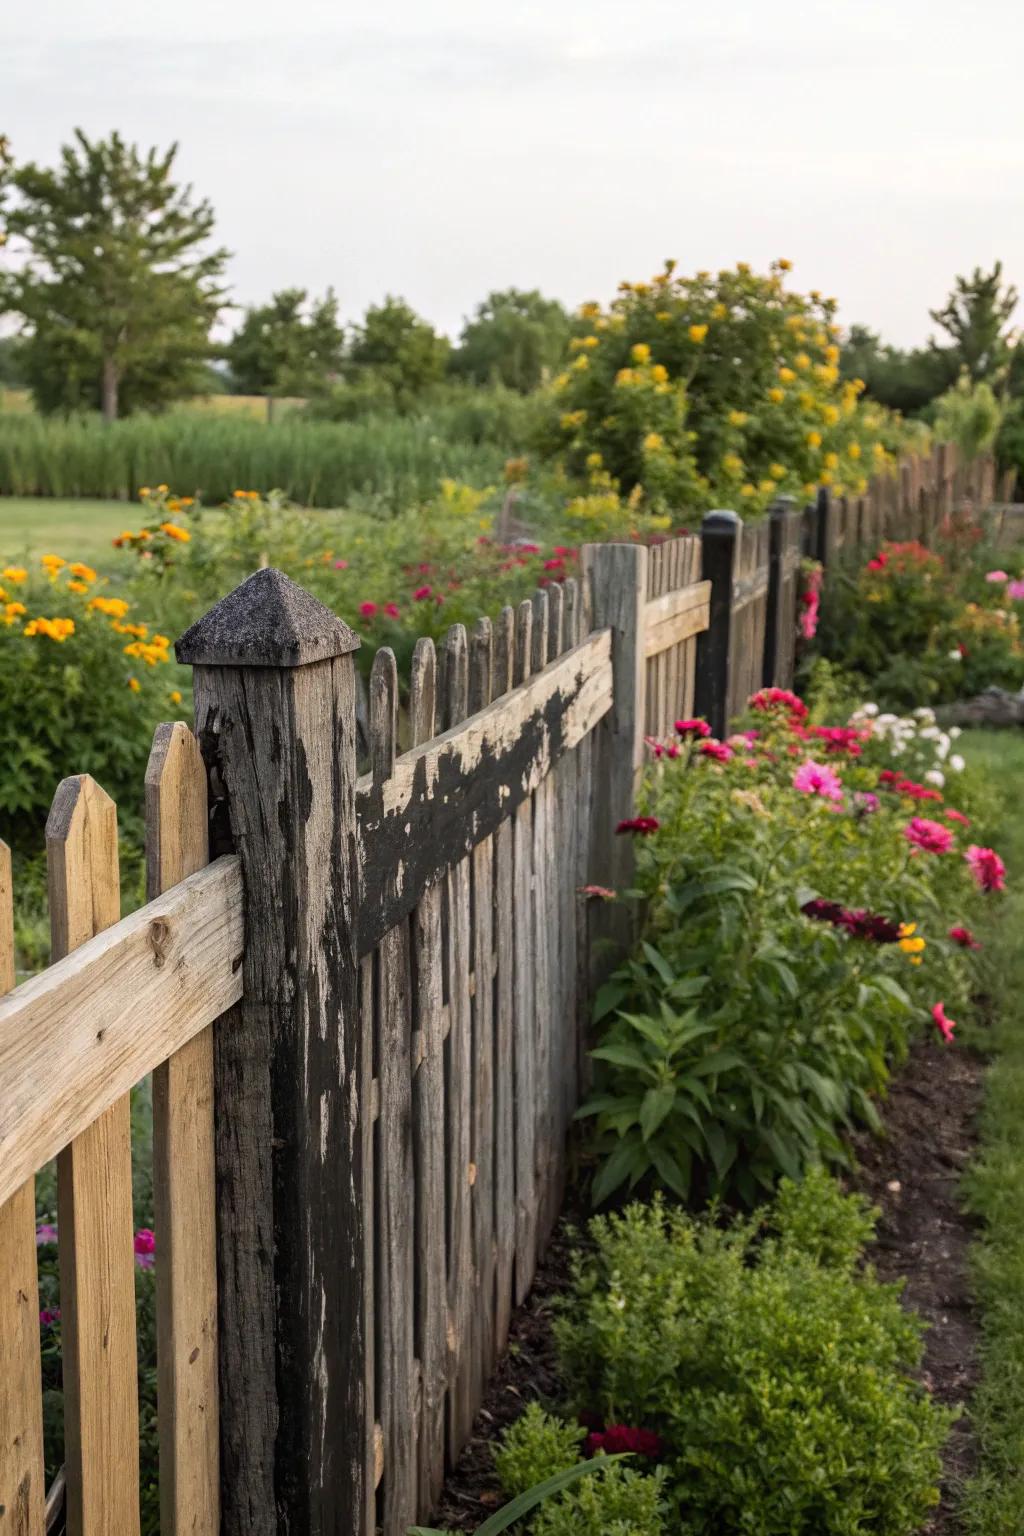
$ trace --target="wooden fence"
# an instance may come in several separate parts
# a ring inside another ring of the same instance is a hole
[[[146,779],[148,905],[120,919],[115,805],[87,775],[59,786],[47,827],[53,964],[14,989],[10,858],[0,843],[0,1083],[0,1536],[40,1536],[46,1528],[33,1176],[57,1157],[66,1465],[48,1503],[64,1502],[70,1536],[136,1536],[140,1526],[129,1093],[153,1073],[161,1529],[165,1536],[399,1536],[434,1505],[447,1465],[460,1451],[561,1206],[569,1120],[578,1098],[593,979],[630,937],[623,909],[589,897],[583,888],[628,885],[633,845],[614,828],[630,812],[646,736],[667,734],[677,714],[704,710],[721,730],[761,681],[791,681],[801,553],[837,558],[867,535],[933,527],[960,486],[933,461],[857,505],[778,506],[759,527],[711,513],[699,539],[584,547],[580,579],[546,587],[516,609],[416,646],[408,701],[412,747],[397,752],[399,684],[391,651],[375,656],[369,702],[370,772],[357,777],[355,637],[338,618],[274,570],[260,570],[182,637],[178,656],[195,668],[196,734],[180,723],[158,729]]]

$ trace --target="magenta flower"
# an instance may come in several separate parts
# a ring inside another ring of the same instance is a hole
[[[593,1431],[585,1441],[585,1453],[589,1458],[601,1452],[610,1455],[630,1452],[653,1460],[660,1456],[664,1448],[663,1442],[656,1433],[642,1428],[612,1424],[603,1430]]]
[[[838,774],[828,767],[817,763],[812,760],[807,760],[798,768],[793,777],[793,787],[802,793],[818,795],[827,800],[835,802],[842,800],[842,782]]]
[[[1014,600],[1024,600],[1024,580],[1016,579],[1010,581],[1007,587],[1007,596]]]
[[[44,1245],[57,1243],[58,1239],[58,1231],[57,1226],[49,1223],[43,1223],[36,1226],[36,1242],[37,1248]]]
[[[413,596],[414,601],[423,601],[431,597],[433,589],[428,583],[419,587],[414,591]]]
[[[675,732],[681,736],[691,735],[702,738],[707,738],[711,736],[711,727],[705,720],[697,718],[695,719],[681,719],[675,721],[674,726]]]
[[[878,811],[880,806],[879,796],[870,791],[856,791],[854,797],[855,803],[861,811],[870,814]]]
[[[937,854],[942,854],[948,852],[953,842],[953,835],[949,828],[923,817],[913,817],[904,830],[904,835],[911,844],[925,851]]]
[[[44,1308],[39,1311],[39,1322],[42,1327],[51,1327],[55,1324],[60,1321],[61,1313],[59,1306],[58,1308]]]
[[[734,753],[732,748],[726,743],[711,739],[699,741],[698,751],[705,756],[720,762],[727,762],[733,757]]]
[[[961,812],[951,807],[947,807],[943,813],[947,819],[965,827],[970,825],[970,818],[965,815]]]
[[[367,601],[360,604],[358,611],[361,618],[368,619],[373,619],[376,615],[378,610],[378,606],[375,602]]]
[[[946,1015],[943,1002],[939,1001],[931,1008],[931,1014],[933,1021],[947,1043],[954,1043],[954,1030],[957,1022]]]
[[[963,926],[954,926],[949,930],[948,938],[965,949],[978,950],[983,946],[975,939],[971,930]]]
[[[979,887],[985,892],[1000,891],[1005,888],[1006,867],[1001,858],[991,849],[972,844],[968,848],[964,856]]]
[[[343,570],[348,568],[349,562],[343,559],[341,559],[334,562],[334,568],[337,570]]]
[[[136,1262],[139,1267],[146,1269],[152,1268],[155,1261],[155,1236],[151,1229],[142,1228],[136,1232],[134,1240],[134,1250]]]
[[[1001,570],[993,570],[986,573],[985,580],[990,583],[996,584],[1008,581],[1008,573]]]

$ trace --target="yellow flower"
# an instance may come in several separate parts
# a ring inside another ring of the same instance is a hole
[[[4,578],[15,584],[22,584],[27,578],[27,572],[23,567],[9,566],[4,568],[2,573]]]
[[[713,307],[711,314],[713,319],[717,321],[723,320],[727,318],[729,313],[728,306],[721,302],[717,302]]]
[[[821,412],[822,418],[827,425],[833,426],[838,422],[840,414],[838,408],[831,404],[827,404],[822,407]]]
[[[66,564],[65,560],[58,556],[53,554],[47,554],[41,557],[40,563],[48,573],[52,576]]]
[[[849,445],[848,451],[849,457],[856,460],[861,458],[862,454],[862,449],[860,443],[854,442]]]
[[[692,342],[696,344],[701,344],[705,340],[709,328],[707,324],[691,324],[688,333]]]
[[[917,923],[902,923],[899,929],[899,948],[906,954],[919,957],[926,947],[926,941],[921,937],[916,935]]]
[[[791,314],[786,318],[785,325],[790,331],[802,333],[803,323],[803,317],[798,314]]]
[[[722,459],[722,466],[727,475],[738,477],[743,473],[743,461],[740,456],[734,453],[726,453]]]
[[[784,366],[779,369],[778,376],[783,383],[791,383],[795,381],[796,375],[794,371],[788,367]]]
[[[774,461],[770,466],[768,472],[773,480],[780,481],[785,478],[786,470],[784,466]]]
[[[30,622],[24,629],[24,634],[30,637],[40,634],[45,636],[58,643],[62,643],[75,632],[74,621],[68,618],[57,617],[49,618],[39,616]]]
[[[825,455],[824,459],[825,467],[834,471],[839,465],[839,455],[834,451],[830,451]]]
[[[793,265],[791,260],[782,258],[777,261],[778,268],[783,271],[790,271]]]
[[[776,489],[776,482],[772,479],[762,479],[759,488],[762,494],[772,494]]]
[[[781,403],[785,397],[784,391],[776,385],[768,390],[768,399],[773,403]]]
[[[735,427],[740,427],[745,426],[749,418],[747,413],[743,411],[734,409],[730,411],[728,418],[729,424]]]
[[[170,703],[177,706],[181,704],[182,700],[182,693],[178,690],[172,690],[169,695],[169,699]]]
[[[740,490],[740,495],[744,497],[753,497],[756,493],[756,489],[754,485],[748,482],[743,485]]]
[[[195,499],[192,497],[183,497],[180,501],[181,508],[186,508],[194,505]]]
[[[589,359],[586,353],[579,353],[570,366],[573,371],[581,371],[586,370],[589,366]]]
[[[832,343],[825,348],[825,354],[827,361],[831,364],[837,364],[840,356],[840,349],[836,344]]]
[[[97,578],[97,572],[89,566],[81,562],[75,562],[69,568],[70,574],[79,580],[88,583],[94,582]]]
[[[640,342],[633,345],[631,349],[631,358],[634,363],[642,365],[649,361],[651,350],[649,344]]]
[[[644,452],[656,452],[664,447],[664,441],[661,435],[656,432],[650,432],[645,437],[643,443]]]
[[[191,538],[191,534],[185,529],[171,522],[165,522],[160,525],[160,530],[169,537],[179,542],[188,542]]]
[[[658,311],[655,315],[656,320],[661,323],[667,323],[671,321],[672,317],[671,313],[667,311]]]
[[[664,364],[655,364],[651,370],[651,376],[655,383],[660,384],[665,384],[668,380],[668,371]]]
[[[592,335],[572,338],[570,342],[570,350],[573,351],[589,350],[599,345],[599,337]]]
[[[149,486],[141,486],[138,493],[140,499],[145,499],[151,494]]]
[[[742,261],[736,263],[736,271],[742,275],[749,275],[751,270],[750,264]]]
[[[19,617],[24,616],[27,610],[24,604],[16,601],[8,601],[5,606],[4,611],[4,622],[6,626],[12,625]]]
[[[582,426],[586,419],[587,414],[585,410],[578,410],[570,412],[563,413],[560,419],[562,429],[566,431],[573,431]]]
[[[582,318],[588,319],[592,319],[596,317],[600,314],[600,305],[594,301],[588,301],[580,306],[579,313]]]
[[[570,382],[570,376],[568,372],[564,372],[555,378],[553,386],[556,391],[563,390]]]
[[[587,469],[592,471],[600,469],[603,463],[601,452],[593,451],[586,456],[586,465]]]
[[[235,489],[233,493],[233,497],[240,499],[246,499],[247,495],[246,491],[242,489]]]
[[[802,351],[796,355],[794,361],[797,369],[804,371],[811,366],[811,357],[805,352]]]
[[[141,690],[141,685],[137,678],[131,675],[128,680],[127,685],[132,692],[137,693]]]
[[[838,369],[833,365],[818,365],[815,371],[819,379],[824,383],[830,385],[834,385],[838,379]]]
[[[636,376],[633,370],[629,368],[623,368],[618,371],[615,378],[615,382],[616,386],[625,387],[633,384],[636,380]]]
[[[876,442],[873,446],[873,454],[876,459],[881,460],[885,458],[886,452],[884,445],[880,442]]]
[[[72,580],[68,582],[68,590],[77,594],[83,594],[88,592],[89,588],[87,583],[76,580]]]
[[[129,608],[128,602],[122,599],[114,598],[106,598],[98,596],[91,599],[88,608],[115,619],[123,618]]]
[[[158,493],[167,493],[169,488],[167,484],[160,484],[157,488]]]
[[[816,431],[809,431],[806,436],[806,442],[811,448],[815,449],[820,447],[822,441],[821,434]]]

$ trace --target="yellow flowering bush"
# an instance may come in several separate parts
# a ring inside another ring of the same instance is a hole
[[[128,819],[137,811],[153,725],[181,701],[181,673],[173,664],[169,637],[136,618],[128,599],[109,594],[93,568],[49,552],[31,569],[18,565],[0,566],[0,747],[0,836],[19,849],[38,844],[53,791],[62,777],[81,772],[91,772],[116,799]]]
[[[759,511],[781,492],[806,497],[823,484],[839,493],[861,494],[871,474],[891,466],[913,433],[899,417],[861,399],[862,382],[840,378],[840,337],[835,300],[788,290],[785,279],[790,263],[779,260],[762,276],[742,262],[732,269],[681,277],[671,261],[651,282],[623,283],[609,308],[591,302],[582,307],[568,365],[550,386],[545,444],[577,482],[628,497],[639,487],[646,506],[656,511],[701,511],[712,505],[732,506],[744,512]]]

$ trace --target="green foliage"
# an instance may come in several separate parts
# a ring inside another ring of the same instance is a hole
[[[332,288],[319,300],[309,301],[307,289],[289,288],[273,294],[268,304],[247,309],[242,322],[225,347],[224,355],[230,366],[235,387],[239,393],[287,396],[304,396],[324,390],[332,376],[341,370],[343,360],[344,332],[338,321],[338,303]]]
[[[601,1025],[593,1096],[578,1113],[592,1120],[601,1163],[592,1191],[595,1203],[651,1179],[684,1198],[693,1190],[730,1193],[752,1204],[783,1172],[794,1177],[821,1160],[845,1161],[845,1131],[859,1121],[877,1123],[872,1097],[885,1089],[891,1062],[903,1059],[911,1030],[940,996],[953,1014],[966,997],[969,973],[962,953],[944,937],[976,900],[969,871],[954,854],[913,857],[904,831],[911,816],[931,810],[879,784],[878,765],[833,751],[828,763],[840,772],[839,801],[799,790],[792,780],[803,759],[826,754],[826,742],[803,744],[777,712],[757,716],[761,734],[754,743],[736,737],[724,763],[685,746],[677,760],[663,760],[649,784],[646,807],[659,823],[655,835],[638,839],[636,885],[644,916],[644,939],[598,993],[594,1015]],[[885,942],[804,914],[803,905],[818,898],[898,923],[916,923],[927,954],[904,950],[893,925]],[[878,795],[876,811],[859,798]]]
[[[842,376],[847,379],[861,378],[864,382],[866,396],[884,406],[908,416],[919,416],[939,394],[952,385],[957,375],[956,359],[947,350],[931,346],[905,351],[883,343],[878,335],[865,326],[853,324],[844,343],[840,363]]]
[[[1004,411],[990,384],[984,381],[972,383],[970,375],[965,372],[954,387],[941,396],[935,404],[934,430],[937,440],[955,443],[965,462],[992,451],[1000,431]]]
[[[776,262],[767,276],[757,276],[746,266],[683,278],[670,262],[651,282],[620,284],[620,295],[607,310],[588,302],[580,311],[583,332],[570,342],[575,357],[551,388],[545,444],[574,480],[631,494],[639,486],[655,510],[688,511],[718,504],[758,512],[784,491],[807,495],[821,484],[861,495],[869,475],[891,464],[893,453],[909,439],[905,427],[875,404],[859,406],[861,380],[841,380],[835,300],[788,291],[783,282],[789,262]]]
[[[969,277],[959,275],[942,309],[930,311],[931,318],[950,336],[958,371],[965,369],[973,381],[998,379],[1006,370],[1010,355],[1008,328],[1018,300],[1017,290],[1011,285],[1003,285],[1002,262],[996,261],[990,273],[977,266]]]
[[[544,1502],[597,1471],[604,1471],[607,1465],[620,1459],[600,1457],[565,1468],[542,1483],[522,1493],[488,1519],[477,1530],[474,1536],[499,1536]],[[408,1536],[446,1536],[445,1532],[416,1526],[409,1529]]]
[[[397,407],[409,409],[421,395],[444,377],[451,344],[440,335],[403,300],[389,295],[380,305],[370,307],[355,334],[350,350],[350,362],[357,370],[368,369],[391,389]]]
[[[504,1492],[508,1495],[515,1496],[577,1461],[587,1430],[544,1411],[539,1403],[533,1402],[528,1405],[519,1419],[506,1431],[501,1444],[494,1453],[495,1467]]]
[[[115,132],[106,140],[91,140],[77,129],[73,145],[64,145],[56,171],[30,163],[16,168],[9,178],[14,200],[6,215],[7,233],[25,259],[6,280],[0,302],[22,318],[27,333],[22,353],[25,372],[40,409],[68,411],[99,404],[107,421],[130,409],[164,404],[195,392],[202,362],[209,355],[208,331],[223,302],[222,276],[228,252],[208,247],[215,217],[208,202],[193,203],[191,190],[173,181],[177,145],[165,152],[129,145]]]
[[[612,1465],[545,1504],[531,1527],[533,1536],[666,1536],[670,1529],[666,1522],[667,1504],[664,1495],[666,1476],[660,1467],[651,1475],[620,1465]]]
[[[550,371],[557,367],[565,351],[570,332],[569,315],[558,301],[546,299],[536,290],[526,291],[511,289],[490,293],[463,327],[458,347],[451,357],[452,371],[479,384],[500,384],[525,394],[539,387]]]
[[[840,1202],[819,1172],[798,1189],[784,1187],[784,1207],[768,1217],[769,1235],[760,1237],[755,1222],[741,1222],[724,1231],[657,1202],[590,1223],[591,1246],[575,1259],[572,1292],[555,1328],[574,1403],[617,1423],[645,1425],[663,1437],[674,1528],[702,1536],[863,1536],[912,1536],[938,1501],[939,1452],[951,1419],[909,1376],[919,1361],[921,1324],[900,1306],[898,1287],[883,1285],[853,1262],[856,1235],[866,1230],[860,1202],[843,1221]],[[824,1199],[831,1213],[826,1243],[812,1208]]]

